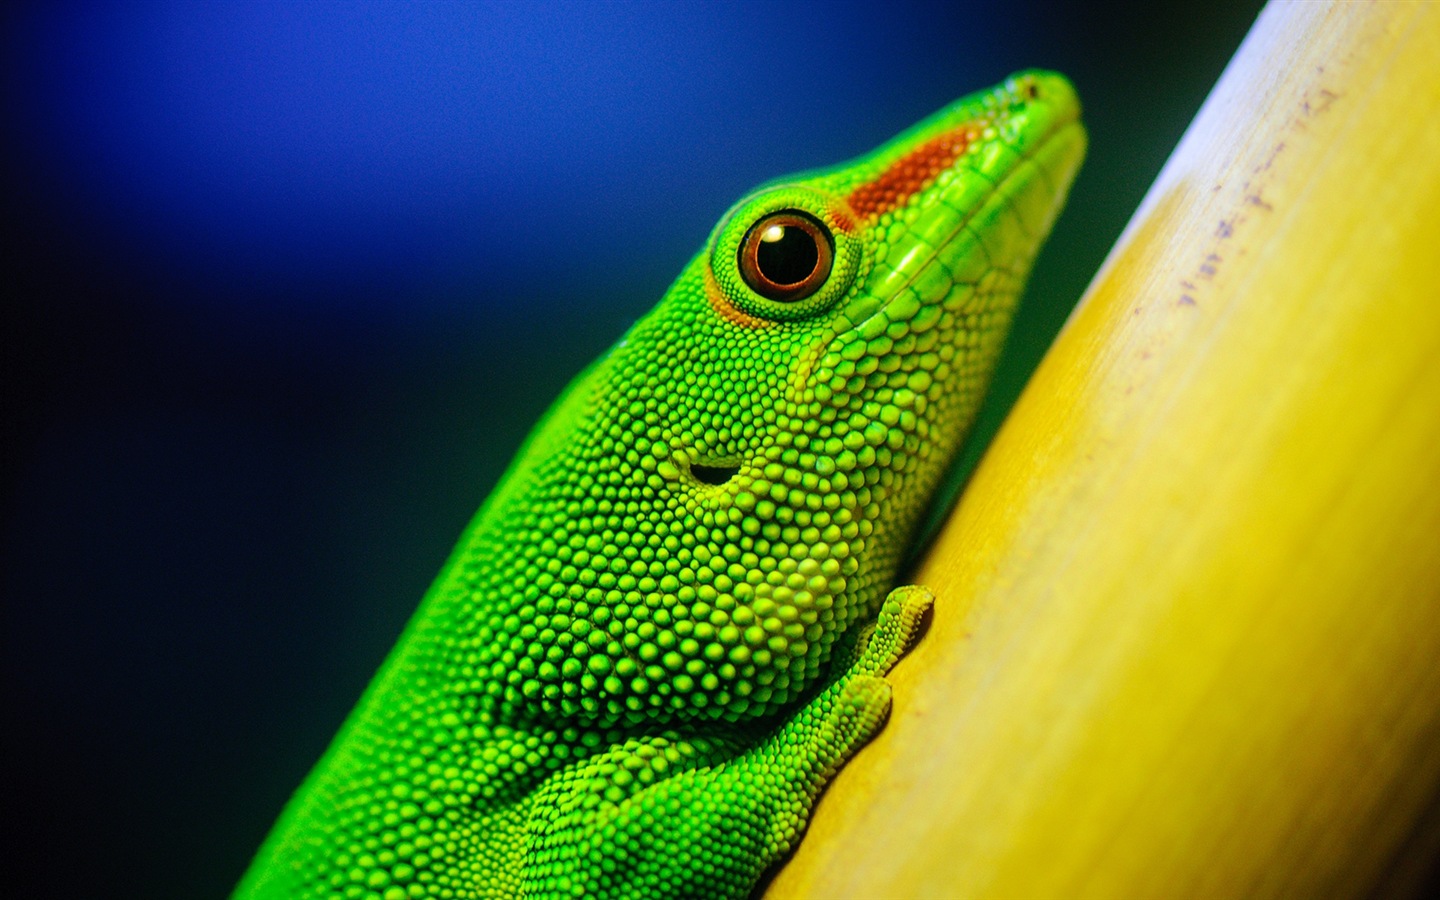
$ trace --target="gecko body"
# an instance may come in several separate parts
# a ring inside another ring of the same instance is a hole
[[[283,813],[236,892],[237,898],[742,897],[797,841],[823,784],[882,726],[891,698],[884,674],[911,645],[932,595],[920,586],[892,587],[899,566],[979,405],[1032,261],[1061,206],[1085,147],[1074,92],[1060,75],[1025,71],[995,88],[960,100],[858,160],[766,184],[730,210],[658,305],[572,383],[538,425],[479,512],[355,710]]]

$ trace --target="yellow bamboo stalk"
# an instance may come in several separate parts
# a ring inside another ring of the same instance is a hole
[[[895,709],[886,731],[842,772],[819,806],[802,848],[771,885],[767,897],[1178,897],[1406,895],[1440,848],[1440,258],[1440,3],[1272,3],[1260,17],[998,436],[919,578],[939,594],[932,631],[895,673]]]

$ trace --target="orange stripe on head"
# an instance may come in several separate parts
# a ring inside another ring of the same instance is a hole
[[[724,319],[739,326],[747,328],[758,328],[765,327],[773,323],[750,315],[734,306],[728,299],[719,285],[710,266],[706,265],[704,269],[704,291],[709,305]]]
[[[980,134],[981,124],[970,122],[945,132],[917,146],[886,168],[878,177],[855,188],[847,197],[850,208],[862,218],[871,218],[901,206],[911,197],[929,185],[940,173],[954,164]]]
[[[854,235],[858,229],[858,225],[850,209],[841,204],[831,204],[830,213],[834,225],[842,232],[848,235]]]

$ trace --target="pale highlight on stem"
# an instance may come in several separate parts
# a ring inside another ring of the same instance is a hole
[[[1018,404],[917,579],[937,593],[932,631],[894,673],[893,717],[878,739],[843,771],[817,808],[808,836],[767,897],[1154,897],[1403,895],[1415,893],[1440,849],[1440,147],[1440,4],[1273,4],[1262,14]]]

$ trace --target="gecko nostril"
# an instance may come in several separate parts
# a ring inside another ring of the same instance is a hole
[[[693,476],[700,482],[711,485],[721,485],[727,483],[740,469],[739,464],[731,465],[708,465],[697,463],[691,463],[690,470]]]

